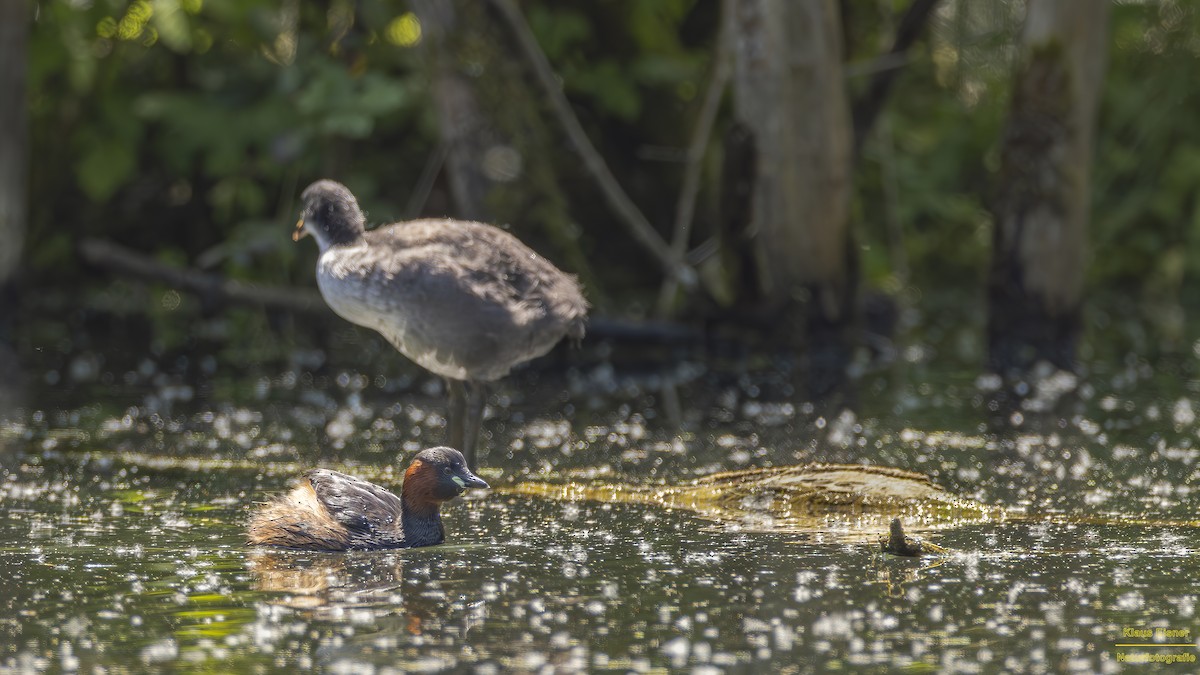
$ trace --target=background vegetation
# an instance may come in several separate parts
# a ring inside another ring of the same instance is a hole
[[[57,297],[56,308],[103,307],[148,313],[158,345],[179,346],[195,334],[153,317],[166,311],[212,309],[163,285],[146,296],[113,291],[111,272],[79,263],[78,243],[89,236],[115,241],[165,262],[278,285],[311,286],[315,249],[290,242],[300,189],[318,177],[334,177],[353,187],[373,223],[455,212],[443,177],[423,191],[422,180],[436,164],[439,142],[421,43],[422,27],[406,4],[377,0],[50,0],[34,3],[29,47],[30,203],[26,249],[17,285],[23,308]],[[895,89],[855,168],[852,225],[864,280],[918,308],[942,307],[964,316],[977,314],[990,251],[990,202],[1023,2],[944,0],[903,64]],[[1196,234],[1200,231],[1200,132],[1193,121],[1200,104],[1200,81],[1194,77],[1200,45],[1200,9],[1189,2],[1121,3],[1113,7],[1108,72],[1102,98],[1095,159],[1089,284],[1091,329],[1105,328],[1130,306],[1154,328],[1124,331],[1156,345],[1186,349],[1181,329],[1200,268]],[[720,23],[719,3],[693,0],[633,0],[601,3],[527,0],[519,4],[587,133],[630,195],[665,239],[669,237],[686,148],[709,76]],[[658,268],[616,224],[575,154],[561,141],[552,161],[565,194],[571,241],[549,235],[536,210],[508,224],[518,236],[588,282],[597,314],[639,319],[651,316],[662,279]],[[877,69],[908,1],[842,1],[847,85],[853,100]],[[693,246],[716,234],[719,213],[721,142],[732,116],[726,100],[706,155]],[[250,311],[236,316],[224,338],[270,339],[275,333]],[[683,318],[711,316],[716,304],[698,292],[679,311]],[[548,111],[537,121],[562,141]]]

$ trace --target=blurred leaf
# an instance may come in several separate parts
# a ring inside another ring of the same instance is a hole
[[[373,122],[370,116],[350,111],[340,111],[329,114],[322,119],[320,127],[322,131],[332,135],[339,135],[351,138],[365,138],[370,135],[373,128]]]
[[[665,83],[673,83],[694,78],[699,75],[699,64],[696,59],[681,56],[655,55],[648,55],[638,61],[634,70],[635,77],[640,82],[656,86]]]
[[[574,71],[571,80],[573,90],[588,94],[605,112],[610,113],[625,121],[632,121],[640,111],[640,96],[630,77],[614,61],[605,61],[592,65],[589,69]]]
[[[186,15],[182,9],[179,0],[152,0],[153,13],[152,19],[162,41],[172,50],[178,52],[188,52],[191,47],[191,34]]]
[[[134,153],[135,148],[117,139],[99,140],[88,149],[75,165],[81,188],[95,201],[104,201],[110,198],[118,188],[130,178],[136,166],[136,161]]]
[[[540,46],[551,60],[555,60],[564,55],[570,49],[579,45],[591,36],[591,25],[586,16],[579,11],[557,5],[533,5],[528,10],[528,20]]]

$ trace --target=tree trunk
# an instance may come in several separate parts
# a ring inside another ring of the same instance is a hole
[[[16,353],[12,346],[16,297],[13,286],[21,258],[27,218],[28,138],[26,93],[27,45],[29,30],[28,3],[22,0],[0,2],[0,422],[5,421],[20,401],[21,373]],[[6,464],[7,449],[0,441],[0,465]]]
[[[1106,52],[1108,4],[1081,0],[1030,0],[1016,68],[1010,117],[1002,141],[1000,167],[994,213],[993,256],[988,285],[988,333],[989,367],[997,372],[1022,373],[1041,360],[1071,370],[1081,326],[1080,312],[1085,265],[1092,139]]]
[[[0,289],[14,276],[21,256],[27,215],[27,147],[26,88],[28,21],[28,3],[22,0],[0,2]],[[5,302],[0,290],[0,303]]]
[[[422,26],[422,44],[428,67],[433,102],[440,125],[440,135],[447,149],[446,173],[458,217],[513,226],[518,235],[539,227],[558,251],[539,251],[579,276],[595,300],[596,285],[576,236],[552,159],[558,150],[545,124],[541,123],[541,100],[534,92],[499,20],[488,11],[488,4],[471,0],[411,0],[411,5]]]
[[[748,131],[755,161],[749,216],[759,293],[770,307],[797,306],[791,327],[803,336],[810,387],[817,395],[841,382],[850,352],[848,333],[855,286],[848,222],[852,144],[851,120],[842,73],[839,16],[835,0],[735,0],[733,13],[735,114],[738,124]]]

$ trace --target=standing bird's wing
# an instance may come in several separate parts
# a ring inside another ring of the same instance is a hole
[[[396,533],[400,524],[402,502],[400,498],[378,485],[333,470],[320,469],[308,472],[307,477],[316,495],[332,517],[347,528],[353,536]]]
[[[471,222],[426,220],[398,224],[367,233],[367,241],[381,252],[370,272],[377,292],[367,299],[391,325],[378,327],[400,350],[425,368],[453,379],[489,381],[504,376],[513,366],[546,353],[564,336],[581,337],[588,306],[574,278],[562,272],[511,235],[491,226]]]

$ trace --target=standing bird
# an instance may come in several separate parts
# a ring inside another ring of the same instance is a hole
[[[471,467],[476,467],[476,452],[487,383],[503,377],[515,366],[547,353],[565,336],[583,339],[588,305],[577,282],[508,233],[487,224],[449,219],[428,219],[397,223],[366,232],[365,218],[353,194],[344,186],[331,180],[319,180],[302,193],[303,209],[293,240],[311,234],[318,244],[317,282],[324,299],[337,314],[354,323],[378,331],[409,359],[447,380],[450,397],[448,445],[461,449]]]
[[[407,468],[399,498],[384,488],[361,479],[331,470],[319,469],[310,471],[291,492],[263,505],[254,512],[249,520],[247,541],[249,545],[327,551],[368,550],[421,547],[443,543],[445,535],[439,506],[470,488],[489,488],[488,484],[470,471],[462,454],[453,448],[437,447],[422,450]]]

